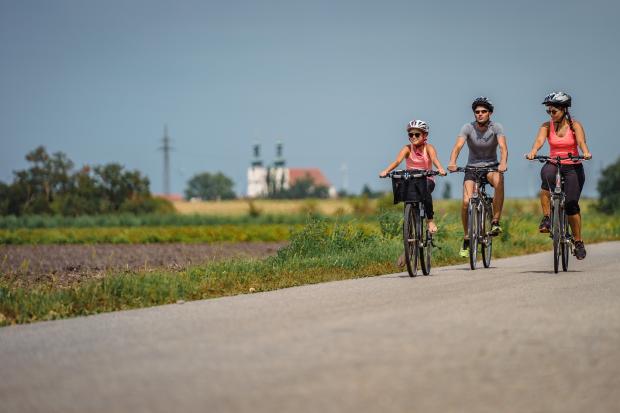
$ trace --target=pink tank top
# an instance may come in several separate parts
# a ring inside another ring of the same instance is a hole
[[[565,158],[570,153],[574,156],[579,155],[577,143],[575,136],[571,128],[567,128],[565,134],[562,138],[556,134],[554,122],[550,120],[550,133],[549,131],[548,141],[550,149],[550,157],[560,156]],[[574,162],[570,160],[562,160],[561,164],[574,164]]]
[[[410,155],[406,159],[406,169],[432,170],[432,162],[429,156],[425,144],[421,149],[417,149],[410,143]],[[428,177],[429,179],[433,179],[433,177]]]

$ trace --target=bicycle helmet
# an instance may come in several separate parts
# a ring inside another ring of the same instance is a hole
[[[472,111],[475,111],[476,107],[481,106],[486,108],[489,112],[493,112],[494,108],[493,104],[492,103],[487,97],[482,96],[477,98],[472,102]]]
[[[564,92],[560,91],[556,92],[553,92],[547,95],[542,103],[543,104],[549,106],[549,105],[554,106],[565,107],[567,108],[571,106],[572,100],[571,96]]]
[[[429,127],[428,124],[424,121],[420,120],[416,120],[414,119],[409,122],[407,126],[406,131],[408,132],[412,129],[417,129],[421,130],[426,133],[430,132],[429,131]]]

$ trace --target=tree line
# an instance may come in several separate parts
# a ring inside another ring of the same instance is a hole
[[[78,170],[74,169],[74,163],[62,151],[49,155],[44,147],[40,146],[27,154],[25,158],[30,166],[26,169],[14,172],[13,182],[9,184],[0,181],[0,215],[58,215],[69,216],[123,213],[142,213],[173,212],[174,208],[169,201],[151,196],[149,179],[136,170],[131,171],[116,162],[92,167],[87,165]],[[194,175],[188,182],[185,194],[186,199],[198,198],[204,200],[233,199],[237,197],[233,191],[234,181],[220,172],[211,174],[206,172]],[[620,211],[620,157],[616,162],[603,169],[597,187],[600,196],[598,206],[603,213],[614,213]],[[298,180],[287,189],[269,192],[268,198],[278,199],[328,198],[328,188],[314,183],[312,177],[308,176]],[[379,196],[366,185],[361,194],[369,197]],[[451,198],[450,189],[449,185],[444,190],[443,198]],[[339,196],[347,196],[343,192]]]
[[[74,163],[62,151],[50,155],[42,145],[27,154],[25,158],[30,165],[27,169],[15,171],[13,182],[9,184],[0,181],[0,214],[21,216],[34,214],[71,216],[104,214],[125,212],[132,213],[173,212],[173,207],[168,201],[151,197],[149,186],[149,179],[136,170],[130,171],[117,163],[110,163],[93,167],[85,166],[78,170],[74,169]]]

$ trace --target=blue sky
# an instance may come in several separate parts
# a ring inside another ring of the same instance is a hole
[[[343,185],[342,164],[348,165],[348,190],[358,192],[365,183],[376,189],[390,187],[376,176],[391,161],[406,141],[404,125],[414,117],[431,123],[431,140],[445,166],[460,126],[473,119],[469,103],[478,95],[490,96],[497,108],[493,118],[505,127],[510,154],[506,196],[531,196],[537,191],[539,166],[522,161],[546,115],[540,102],[549,91],[563,89],[574,97],[573,114],[584,125],[594,159],[587,167],[586,195],[595,195],[596,180],[601,167],[615,161],[620,153],[615,142],[617,98],[620,94],[620,44],[619,6],[614,1],[424,1],[178,1],[0,0],[0,181],[12,181],[12,171],[27,167],[23,155],[40,144],[52,152],[63,151],[78,165],[117,162],[148,175],[153,192],[162,192],[162,154],[157,150],[166,123],[175,148],[171,157],[172,191],[180,194],[193,173],[221,171],[235,180],[237,193],[244,194],[253,141],[260,142],[266,163],[275,157],[275,141],[284,141],[284,154],[290,167],[319,167],[339,190]],[[461,175],[443,180],[460,186]],[[466,149],[459,160],[466,161]]]

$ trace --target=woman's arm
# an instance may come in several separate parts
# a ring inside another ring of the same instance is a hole
[[[577,143],[583,154],[584,158],[590,159],[592,156],[587,146],[586,141],[585,132],[581,123],[577,121],[573,121],[573,125],[575,130],[575,136]]]
[[[381,177],[385,177],[391,171],[397,167],[402,161],[405,157],[409,156],[410,151],[409,146],[408,147],[407,145],[402,148],[397,157],[395,161],[393,162],[385,169],[378,175]]]
[[[539,149],[543,146],[546,139],[547,139],[549,128],[549,122],[545,122],[540,127],[536,138],[530,151],[526,156],[527,159],[533,159],[536,155]]]
[[[446,172],[438,159],[436,151],[433,145],[429,144],[427,144],[427,151],[430,158],[432,162],[438,170],[441,175],[445,176]]]

